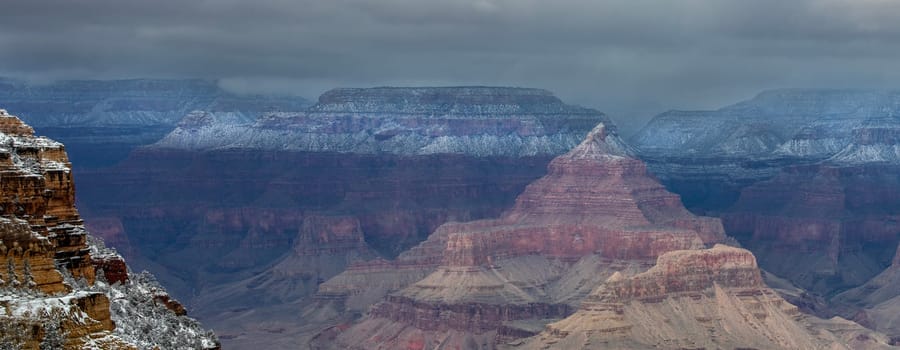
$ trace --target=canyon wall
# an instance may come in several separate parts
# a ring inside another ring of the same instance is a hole
[[[148,317],[148,311],[166,309],[147,295],[126,290],[137,284],[128,281],[127,267],[121,257],[91,239],[75,207],[75,194],[72,171],[63,145],[43,137],[36,137],[32,128],[0,108],[0,226],[0,252],[6,267],[0,275],[0,318],[3,322],[0,332],[0,345],[27,349],[50,348],[70,349],[93,348],[134,349],[166,344],[195,344],[201,348],[219,348],[214,335],[203,333],[196,321],[165,311],[169,318],[152,318],[155,327],[171,331],[152,340],[138,333],[135,324]],[[133,301],[147,302],[149,307],[138,309],[134,306]],[[182,337],[189,331],[196,337],[192,341]],[[122,302],[123,296],[135,297],[128,303]],[[131,317],[122,317],[122,311],[132,312]],[[108,272],[114,282],[104,277]],[[161,287],[157,293],[165,295]]]

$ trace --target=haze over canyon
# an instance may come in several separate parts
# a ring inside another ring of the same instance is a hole
[[[244,349],[479,349],[891,349],[900,347],[900,18],[898,2],[878,0],[556,0],[292,0],[116,1],[0,0],[0,273],[0,350],[91,349],[189,350]]]
[[[626,141],[610,118],[597,110],[566,104],[546,90],[502,87],[344,88],[328,91],[315,102],[287,96],[245,96],[216,90],[214,81],[130,80],[126,81],[69,81],[9,95],[24,120],[75,146],[68,152],[84,163],[74,166],[79,208],[88,229],[118,250],[133,267],[150,270],[180,303],[174,310],[189,310],[229,348],[488,348],[890,348],[900,334],[893,324],[893,300],[900,292],[890,287],[897,258],[898,159],[896,112],[900,94],[883,90],[790,89],[769,91],[715,111],[674,111],[661,114]],[[64,102],[71,86],[78,86],[84,109],[57,111],[38,101]],[[135,280],[125,266],[92,257],[107,279]],[[114,141],[119,152],[103,151]]]

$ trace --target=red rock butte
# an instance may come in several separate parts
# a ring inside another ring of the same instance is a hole
[[[447,243],[443,263],[448,266],[489,265],[492,259],[535,254],[556,258],[576,260],[585,255],[595,254],[612,259],[652,259],[667,251],[698,248],[724,241],[725,235],[718,219],[694,216],[682,206],[678,196],[667,191],[648,173],[643,162],[633,157],[629,148],[614,134],[609,134],[603,123],[590,132],[585,141],[569,152],[556,158],[549,164],[549,174],[529,185],[517,199],[513,208],[506,212],[498,219],[477,221],[468,223],[449,223],[439,228],[435,235],[446,237]]]

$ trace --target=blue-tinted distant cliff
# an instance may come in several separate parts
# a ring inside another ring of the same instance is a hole
[[[69,80],[43,84],[33,84],[21,81],[0,78],[0,99],[7,110],[18,115],[40,132],[65,143],[71,156],[81,168],[113,164],[122,159],[136,146],[153,143],[169,132],[184,115],[194,110],[203,110],[233,121],[252,121],[262,112],[303,110],[310,102],[297,96],[238,95],[224,90],[213,80],[188,79],[184,80],[135,79],[125,80]]]

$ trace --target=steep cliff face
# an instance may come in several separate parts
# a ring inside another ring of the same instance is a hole
[[[614,132],[601,123],[579,145],[550,162],[548,175],[530,184],[517,199],[514,206],[496,219],[442,225],[424,242],[400,257],[394,266],[431,266],[431,273],[422,279],[386,296],[384,300],[373,307],[365,318],[334,337],[333,347],[354,347],[364,343],[381,348],[457,346],[468,348],[492,348],[500,328],[511,329],[510,322],[535,322],[567,316],[599,281],[617,271],[632,273],[646,267],[653,259],[667,251],[698,248],[726,240],[718,220],[694,216],[681,206],[678,197],[668,192],[647,173],[646,169]],[[353,276],[351,271],[335,278],[346,281]],[[394,276],[408,276],[408,270],[399,269]],[[328,281],[324,290],[334,292],[334,285]]]
[[[667,348],[692,349],[716,348],[753,349],[866,349],[890,348],[887,338],[848,321],[838,319],[824,320],[801,314],[796,307],[788,303],[764,285],[753,254],[746,250],[718,245],[710,249],[668,252],[660,256],[655,266],[645,272],[629,277],[617,273],[595,289],[574,314],[562,320],[549,324],[539,335],[507,344],[503,348],[539,349],[554,348],[577,349],[605,348],[614,349],[644,349]]]
[[[94,276],[86,244],[86,234],[82,226],[82,222],[75,209],[74,186],[69,162],[62,144],[45,138],[35,138],[33,129],[4,110],[0,115],[0,144],[0,161],[3,181],[0,185],[0,204],[2,215],[26,220],[29,225],[42,236],[48,238],[53,247],[53,257],[60,262],[77,277],[83,277],[92,283]],[[24,248],[13,248],[14,253]]]
[[[0,78],[0,99],[6,108],[14,111],[42,134],[63,142],[78,169],[112,165],[125,158],[134,147],[154,143],[170,132],[184,115],[194,110],[205,110],[227,120],[250,122],[260,113],[273,110],[300,111],[310,103],[300,97],[282,96],[255,96],[234,94],[220,88],[215,80],[165,80],[143,79],[101,81],[97,80],[77,80],[59,81],[46,84],[30,84],[26,82]]]
[[[758,256],[764,269],[786,278],[801,287],[822,295],[831,295],[835,292],[861,285],[890,264],[897,241],[900,187],[896,165],[876,164],[847,166],[821,164],[787,168],[774,178],[745,188],[738,202],[721,216],[727,231]]]
[[[74,188],[70,165],[62,144],[42,137],[35,137],[32,128],[0,108],[0,228],[0,252],[6,267],[0,275],[0,319],[4,320],[0,332],[0,345],[27,349],[50,348],[80,349],[85,348],[117,348],[126,349],[166,344],[185,344],[182,338],[186,331],[196,333],[195,343],[202,348],[217,348],[214,335],[203,335],[195,321],[174,314],[170,320],[156,319],[154,326],[172,329],[172,332],[156,341],[150,341],[135,329],[133,319],[120,317],[121,313],[111,309],[111,305],[118,305],[123,310],[129,310],[136,320],[147,316],[146,309],[138,310],[130,303],[121,303],[122,296],[140,295],[126,291],[127,268],[116,254],[105,250],[101,245],[88,243],[89,237],[74,205]],[[110,286],[105,278],[97,279],[97,271],[109,272],[119,284]],[[137,298],[155,306],[153,298]]]

